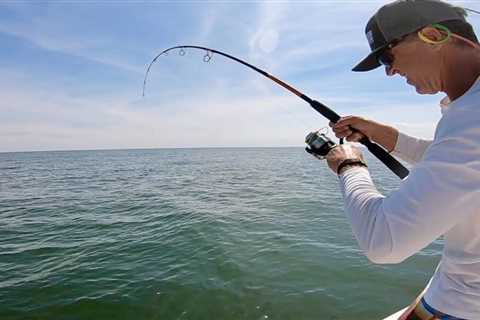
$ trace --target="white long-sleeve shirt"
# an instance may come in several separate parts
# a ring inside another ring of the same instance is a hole
[[[451,103],[438,124],[433,141],[420,140],[400,133],[395,149],[395,154],[414,165],[407,179],[402,182],[399,189],[386,196],[381,195],[376,189],[366,168],[355,167],[345,171],[340,177],[340,183],[344,197],[346,213],[358,242],[370,260],[375,263],[399,263],[428,245],[440,236],[444,236],[445,243],[441,261],[424,297],[428,304],[440,311],[461,318],[475,320],[480,319],[480,81],[477,81],[465,94]]]

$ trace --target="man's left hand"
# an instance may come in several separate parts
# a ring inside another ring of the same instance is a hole
[[[349,159],[358,159],[364,161],[363,155],[360,149],[350,144],[342,144],[344,145],[339,145],[334,148],[327,154],[326,158],[328,165],[334,173],[337,173],[338,167],[344,160]]]

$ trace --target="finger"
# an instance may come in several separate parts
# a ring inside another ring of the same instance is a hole
[[[333,125],[332,130],[335,132],[339,132],[348,130],[352,130],[353,129],[350,125],[346,125],[340,124],[342,125],[334,124],[334,127]]]
[[[335,132],[340,132],[348,130],[349,130],[353,129],[351,127],[347,125],[348,126],[336,126],[332,127],[332,130]]]
[[[350,126],[357,124],[362,120],[361,118],[354,116],[348,116],[342,118],[337,122],[335,126],[337,127]]]
[[[354,117],[352,116],[343,116],[345,117],[341,117],[336,123],[337,125],[341,124],[346,121],[348,121],[352,118]]]
[[[348,118],[352,116],[347,116],[343,117],[339,118],[340,119],[335,122],[330,121],[329,124],[329,126],[333,127],[334,126],[343,120]]]
[[[347,129],[347,130],[335,132],[335,136],[338,138],[345,138],[353,134],[353,132],[351,130]]]
[[[350,134],[346,133],[347,134],[336,134],[335,137],[337,137],[339,139],[347,139],[348,141],[348,137],[349,137],[351,133]]]
[[[338,128],[332,131],[335,131],[333,132],[340,133],[345,133],[350,134],[356,131],[352,128],[348,126],[345,127]]]
[[[357,142],[364,138],[366,136],[359,132],[355,132],[353,133],[347,137],[347,141],[352,142]]]

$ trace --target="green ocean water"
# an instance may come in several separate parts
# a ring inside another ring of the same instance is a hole
[[[170,149],[99,151],[0,153],[0,319],[253,319],[381,319],[408,304],[426,284],[440,258],[441,242],[436,242],[400,265],[384,266],[371,264],[359,250],[343,211],[343,203],[336,177],[327,169],[326,164],[308,155],[300,148],[226,148],[222,149]],[[379,190],[386,194],[399,186],[399,180],[378,162],[367,155],[371,171]]]

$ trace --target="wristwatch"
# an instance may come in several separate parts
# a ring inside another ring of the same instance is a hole
[[[342,169],[352,166],[357,166],[368,167],[366,163],[362,160],[358,158],[353,158],[355,159],[346,159],[341,162],[337,168],[337,173],[339,176],[342,172]]]

